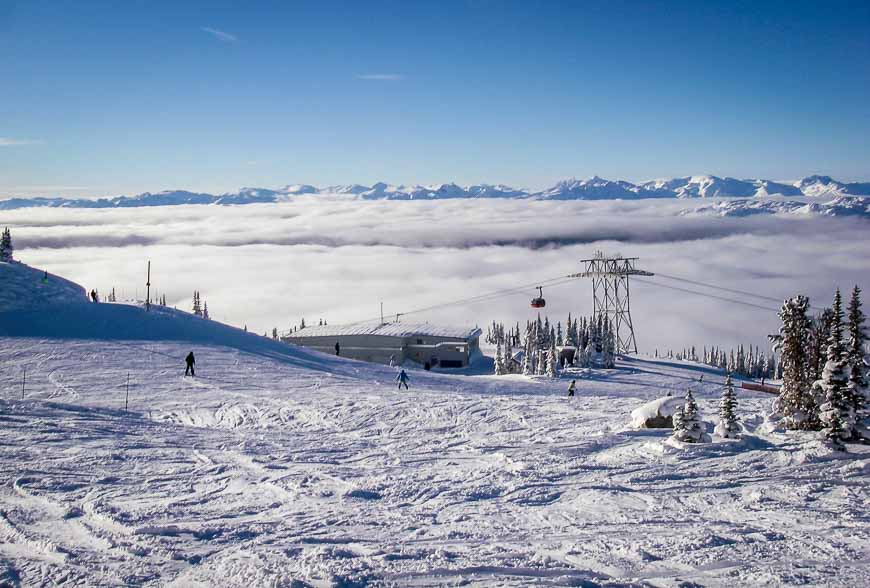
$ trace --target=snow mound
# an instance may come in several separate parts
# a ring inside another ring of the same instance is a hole
[[[652,401],[632,411],[631,415],[632,421],[632,426],[636,428],[668,428],[672,427],[672,418],[678,407],[684,404],[684,399],[674,396],[667,396]]]

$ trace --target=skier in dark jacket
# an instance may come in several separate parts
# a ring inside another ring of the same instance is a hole
[[[335,355],[338,356],[340,355],[340,343],[338,342],[336,342],[334,347],[335,351]]]
[[[409,377],[403,368],[397,377],[398,385],[398,389],[401,389],[402,385],[404,385],[407,391],[409,389],[408,385]]]
[[[195,368],[194,370],[195,362],[195,358],[192,351],[185,357],[186,367],[185,376],[189,375],[191,376],[195,376]]]

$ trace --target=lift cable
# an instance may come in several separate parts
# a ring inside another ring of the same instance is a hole
[[[781,305],[784,299],[767,296],[747,291],[730,288],[721,285],[711,284],[689,279],[656,272],[656,276],[668,279],[704,287],[723,291],[752,297],[777,303]],[[810,306],[817,310],[822,310],[822,307]]]
[[[732,303],[738,304],[767,311],[778,312],[779,309],[762,305],[708,293],[656,282],[638,278],[634,278],[634,281],[646,284],[697,295]]]

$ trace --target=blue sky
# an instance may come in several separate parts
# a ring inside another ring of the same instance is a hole
[[[173,188],[218,191],[301,182],[501,182],[538,189],[565,177],[598,175],[631,180],[702,173],[783,179],[823,172],[847,180],[870,180],[870,6],[865,2],[511,2],[492,0],[429,2],[53,2],[0,0],[0,195],[47,194],[107,195]]]

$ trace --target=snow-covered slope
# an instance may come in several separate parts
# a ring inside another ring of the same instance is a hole
[[[743,217],[764,214],[790,214],[810,216],[858,217],[870,219],[870,197],[858,197],[842,196],[826,202],[812,202],[806,203],[801,201],[745,199],[723,200],[707,206],[685,209],[681,211],[681,215],[702,215],[706,214],[725,217]]]
[[[752,197],[772,195],[793,196],[803,196],[802,192],[794,186],[767,180],[740,180],[733,178],[722,178],[706,175],[664,180],[656,180],[640,184],[644,189],[660,195],[681,198],[711,198],[734,197]]]
[[[629,428],[633,409],[692,385],[709,429],[714,421],[722,374],[696,364],[627,358],[613,371],[576,371],[555,381],[517,376],[449,376],[410,369],[411,391],[396,391],[394,369],[306,351],[167,309],[149,313],[137,306],[87,303],[78,287],[51,276],[41,296],[33,296],[33,279],[43,275],[20,264],[0,264],[0,281],[7,293],[0,301],[0,478],[0,585],[281,586],[689,586],[777,585],[862,586],[870,583],[870,530],[866,515],[870,461],[866,447],[849,457],[832,455],[808,434],[769,432],[762,419],[771,397],[741,392],[738,411],[746,431],[745,439],[684,448],[663,444],[667,431]],[[197,377],[183,378],[183,356],[195,350]],[[578,397],[564,397],[569,378],[578,380]]]
[[[619,199],[653,198],[658,197],[673,197],[673,194],[668,194],[653,192],[625,181],[613,181],[596,176],[587,180],[572,179],[560,182],[551,188],[534,195],[535,198],[543,200],[586,200]]]
[[[484,184],[464,186],[451,183],[422,186],[395,185],[379,182],[371,186],[356,184],[326,186],[321,188],[307,184],[292,184],[277,190],[261,188],[243,188],[237,192],[218,195],[180,191],[169,191],[111,198],[93,199],[42,198],[10,198],[0,201],[0,210],[33,207],[107,208],[201,204],[233,205],[283,201],[289,198],[314,195],[335,196],[368,200],[429,200],[475,198],[507,198],[547,200],[592,200],[658,198],[737,198],[770,196],[809,197],[848,195],[870,195],[870,183],[840,183],[827,176],[811,176],[798,181],[793,185],[761,179],[742,180],[704,175],[650,181],[638,184],[620,180],[613,181],[595,176],[586,180],[573,179],[560,181],[550,188],[536,192],[499,185]]]

